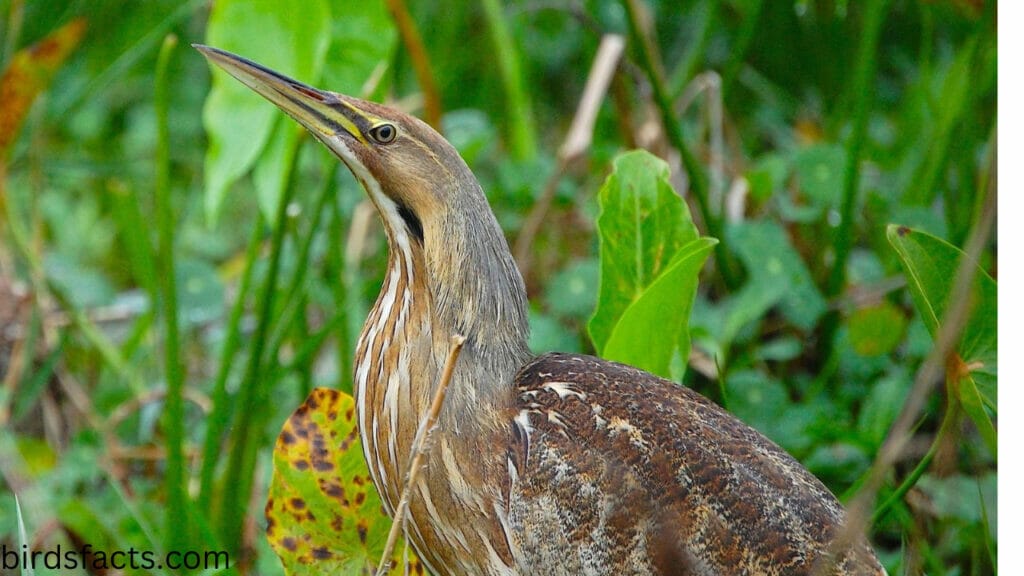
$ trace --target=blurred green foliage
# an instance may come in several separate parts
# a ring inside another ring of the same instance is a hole
[[[165,506],[177,488],[187,497],[188,547],[230,551],[238,573],[279,574],[282,568],[261,533],[273,442],[286,418],[315,385],[351,390],[351,355],[366,311],[380,289],[385,257],[383,236],[351,175],[272,107],[212,76],[189,42],[221,44],[309,83],[418,109],[420,86],[407,51],[383,3],[314,2],[279,19],[273,3],[177,1],[0,0],[0,69],[6,70],[17,54],[79,16],[88,23],[85,37],[28,112],[0,175],[0,540],[16,545],[15,490],[34,549],[91,544],[96,548],[164,551],[182,536],[169,534]],[[719,249],[704,268],[689,320],[690,362],[678,357],[671,373],[736,414],[788,449],[841,497],[857,493],[913,386],[938,324],[921,312],[935,285],[949,291],[957,264],[995,191],[996,9],[994,0],[851,2],[843,0],[648,0],[640,2],[681,134],[708,177],[708,209],[687,202],[698,228],[706,237],[708,218],[722,222]],[[618,0],[542,3],[409,3],[439,89],[444,131],[477,174],[505,231],[513,242],[559,167],[554,155],[568,130],[602,33],[630,34],[628,13]],[[995,307],[985,304],[996,283],[981,274],[981,298],[960,349],[969,384],[930,393],[904,456],[886,472],[878,501],[892,502],[871,526],[871,536],[891,574],[993,574],[996,562]],[[690,190],[652,101],[650,80],[631,35],[625,58],[598,113],[591,148],[558,177],[541,229],[528,247],[533,349],[595,351],[586,329],[599,297],[598,194],[617,154],[641,144],[668,161],[674,190]],[[184,486],[168,487],[168,425],[162,417],[173,393],[164,360],[169,338],[157,285],[166,280],[177,295],[177,343],[185,363],[182,411]],[[161,279],[155,180],[166,168],[175,273]],[[166,66],[167,121],[158,122],[154,95],[159,47],[170,32],[180,39]],[[911,281],[912,249],[946,256],[928,283]],[[910,227],[919,245],[894,251],[886,227],[893,223]],[[997,278],[997,243],[984,236],[977,268]],[[850,242],[839,291],[829,290],[841,243]],[[870,42],[868,5],[879,11],[876,46]],[[734,286],[723,279],[723,260],[737,272]],[[159,167],[157,150],[164,144],[170,157]]]

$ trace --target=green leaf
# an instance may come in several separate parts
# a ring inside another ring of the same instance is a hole
[[[955,385],[960,403],[978,428],[992,453],[996,453],[996,431],[985,407],[996,411],[995,393],[997,382],[997,284],[982,268],[978,267],[969,295],[969,316],[955,351],[967,370]],[[902,226],[890,225],[887,231],[888,240],[899,256],[916,306],[930,334],[934,338],[949,307],[950,292],[960,264],[966,256],[957,248],[934,236]]]
[[[317,83],[330,42],[331,14],[326,0],[311,0],[298,9],[291,5],[270,0],[220,0],[214,4],[208,24],[206,41],[212,46],[237,53],[293,77],[311,83]],[[228,188],[251,168],[267,144],[275,122],[286,121],[274,106],[222,71],[214,70],[211,90],[204,108],[204,124],[209,136],[205,174],[207,218],[215,221]]]
[[[353,2],[349,0],[329,0],[330,10],[332,14],[331,42],[324,67],[322,83],[324,88],[356,96],[370,97],[364,91],[365,84],[378,68],[390,62],[397,46],[397,30],[383,0],[373,0],[362,2]]]
[[[829,207],[838,206],[842,197],[843,187],[843,176],[846,163],[846,152],[843,147],[833,144],[819,144],[800,150],[794,158],[794,167],[802,191],[814,205],[821,207]]]
[[[600,214],[597,220],[600,240],[600,286],[596,310],[588,325],[588,331],[598,353],[602,355],[618,323],[629,306],[639,298],[669,264],[679,249],[699,238],[685,203],[674,191],[669,182],[669,168],[663,161],[644,151],[633,151],[615,158],[613,171],[599,192]]]
[[[268,541],[280,558],[288,575],[349,574],[373,573],[383,551],[391,521],[385,514],[364,462],[354,418],[355,407],[352,397],[334,389],[316,388],[285,423],[274,449],[274,470],[266,509]],[[403,574],[402,554],[404,546],[401,541],[395,547],[392,574]],[[410,551],[411,573],[421,573],[422,567]]]
[[[673,376],[670,366],[673,354],[678,350],[685,361],[690,349],[688,321],[696,293],[699,272],[717,240],[710,238],[698,238],[681,248],[672,262],[622,314],[606,344],[602,354],[606,358],[632,365],[667,378]]]
[[[544,301],[548,309],[556,316],[574,318],[578,318],[582,321],[593,311],[597,301],[597,287],[599,280],[599,264],[597,258],[587,258],[572,263],[552,277],[547,286],[544,296]]]
[[[670,186],[668,165],[643,150],[620,155],[614,162],[614,169],[599,193],[600,273],[598,302],[588,327],[590,335],[599,354],[606,358],[631,364],[664,377],[673,377],[673,357],[681,359],[677,364],[683,366],[689,354],[690,343],[688,323],[696,292],[699,272],[711,248],[718,240],[699,237],[685,203]],[[656,324],[660,330],[650,330]]]
[[[881,446],[888,432],[898,415],[901,408],[912,385],[912,377],[903,369],[896,369],[876,380],[871,386],[861,407],[856,428],[859,436],[866,441],[874,450]]]
[[[857,310],[848,318],[849,337],[854,351],[861,356],[878,356],[888,354],[902,341],[907,322],[900,310],[890,303],[882,302],[881,304]]]
[[[741,369],[726,375],[725,390],[728,410],[747,424],[758,430],[790,452],[799,455],[804,453],[811,447],[815,437],[813,433],[814,423],[822,411],[820,407],[809,404],[797,406],[790,401],[788,393],[783,383],[763,373],[748,369]]]
[[[748,272],[749,280],[742,290],[732,299],[724,342],[730,342],[735,334],[743,325],[760,317],[771,307],[778,303],[783,314],[798,327],[804,330],[810,330],[825,311],[826,304],[800,255],[793,247],[785,230],[777,223],[769,221],[757,221],[731,225],[727,231],[731,243]]]
[[[746,172],[745,176],[749,184],[751,196],[759,201],[764,201],[772,197],[776,191],[783,189],[785,181],[790,169],[789,162],[782,156],[775,154],[767,154],[757,160],[756,164]]]

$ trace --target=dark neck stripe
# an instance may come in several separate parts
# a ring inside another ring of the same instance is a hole
[[[396,203],[398,213],[404,221],[409,232],[422,244],[424,240],[424,235],[422,223],[413,211],[409,207],[402,203]]]

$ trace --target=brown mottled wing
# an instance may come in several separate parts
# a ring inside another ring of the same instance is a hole
[[[509,539],[526,573],[603,574],[783,575],[809,574],[844,516],[840,504],[818,480],[774,443],[693,391],[634,368],[583,355],[549,354],[538,358],[521,369],[516,379],[518,399],[511,429],[507,512]],[[846,556],[836,573],[874,575],[885,573],[864,543]]]

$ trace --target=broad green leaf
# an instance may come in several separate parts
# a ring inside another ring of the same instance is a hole
[[[749,184],[751,197],[759,201],[765,201],[772,197],[777,190],[782,190],[790,169],[789,162],[782,156],[775,154],[766,154],[757,160],[756,164],[746,172],[745,176]]]
[[[300,10],[291,4],[265,0],[220,0],[214,4],[208,24],[206,41],[212,46],[239,54],[297,79],[315,84],[319,79],[330,41],[331,14],[326,0],[312,0],[303,3]],[[228,188],[251,168],[267,144],[275,122],[288,121],[273,105],[220,70],[214,70],[211,90],[204,108],[204,123],[209,136],[205,174],[207,218],[215,222]]]
[[[779,224],[769,221],[739,223],[730,227],[727,231],[731,244],[746,268],[749,278],[747,284],[730,302],[730,310],[727,318],[724,342],[730,342],[742,325],[761,317],[771,307],[778,304],[782,313],[795,325],[805,330],[810,330],[825,311],[825,301],[814,283],[808,270],[800,255],[792,246],[786,232]]]
[[[286,422],[275,446],[273,476],[266,508],[268,540],[282,561],[287,575],[356,574],[373,573],[382,553],[391,523],[385,514],[364,462],[354,418],[355,406],[351,396],[333,389],[317,388]],[[401,560],[404,546],[400,540],[395,549],[392,574],[402,574],[404,567]],[[410,551],[412,573],[421,573],[422,567]]]
[[[328,0],[332,16],[331,41],[323,72],[322,88],[359,97],[370,97],[364,93],[365,84],[378,69],[390,62],[397,45],[397,32],[384,0],[371,0],[360,2],[348,0]]]
[[[544,301],[548,309],[557,316],[584,319],[593,311],[597,300],[597,287],[599,279],[599,266],[597,258],[588,258],[574,262],[556,274],[548,283],[544,297]]]
[[[857,310],[847,320],[850,341],[855,352],[862,356],[878,356],[888,354],[902,341],[907,322],[903,314],[892,303],[884,302],[877,305]]]
[[[898,368],[874,381],[860,409],[857,425],[857,431],[860,437],[872,447],[877,448],[882,444],[888,432],[899,413],[912,385],[912,377],[904,368]]]
[[[688,356],[690,345],[688,321],[696,293],[699,273],[707,257],[717,240],[709,238],[698,238],[684,246],[669,265],[622,314],[606,344],[602,354],[606,358],[635,366],[664,377],[671,377],[670,364],[674,353],[678,350],[684,359]]]
[[[969,295],[969,316],[956,349],[957,355],[968,370],[956,385],[958,399],[979,430],[992,453],[996,453],[997,435],[986,408],[996,411],[997,359],[997,284],[982,268],[978,267]],[[959,249],[934,236],[902,226],[890,225],[887,231],[888,240],[899,255],[914,302],[933,339],[949,307],[950,292],[959,267],[965,256]]]
[[[727,408],[745,423],[753,427],[792,453],[799,454],[806,453],[813,443],[815,438],[812,432],[815,420],[819,418],[823,408],[813,404],[809,404],[798,406],[793,404],[783,383],[763,373],[748,369],[742,369],[726,374],[725,391]]]
[[[564,352],[581,352],[578,332],[569,329],[553,317],[531,308],[528,313],[530,329],[528,344],[531,350],[537,354],[541,354],[553,351]]]
[[[669,168],[663,161],[644,151],[633,151],[615,158],[613,171],[602,187],[599,196],[601,210],[598,220],[600,243],[600,286],[596,310],[588,325],[589,334],[598,353],[602,355],[618,323],[629,306],[638,299],[670,263],[680,248],[699,237],[685,203],[674,191],[669,182]]]
[[[37,43],[15,53],[0,80],[0,162],[4,161],[32,104],[37,96],[47,89],[52,79],[65,60],[78,45],[86,29],[85,19],[76,19],[63,26]]]
[[[800,150],[794,157],[794,167],[802,191],[815,206],[826,207],[838,206],[842,197],[843,185],[843,175],[846,164],[846,152],[843,147],[833,144],[819,144]]]

